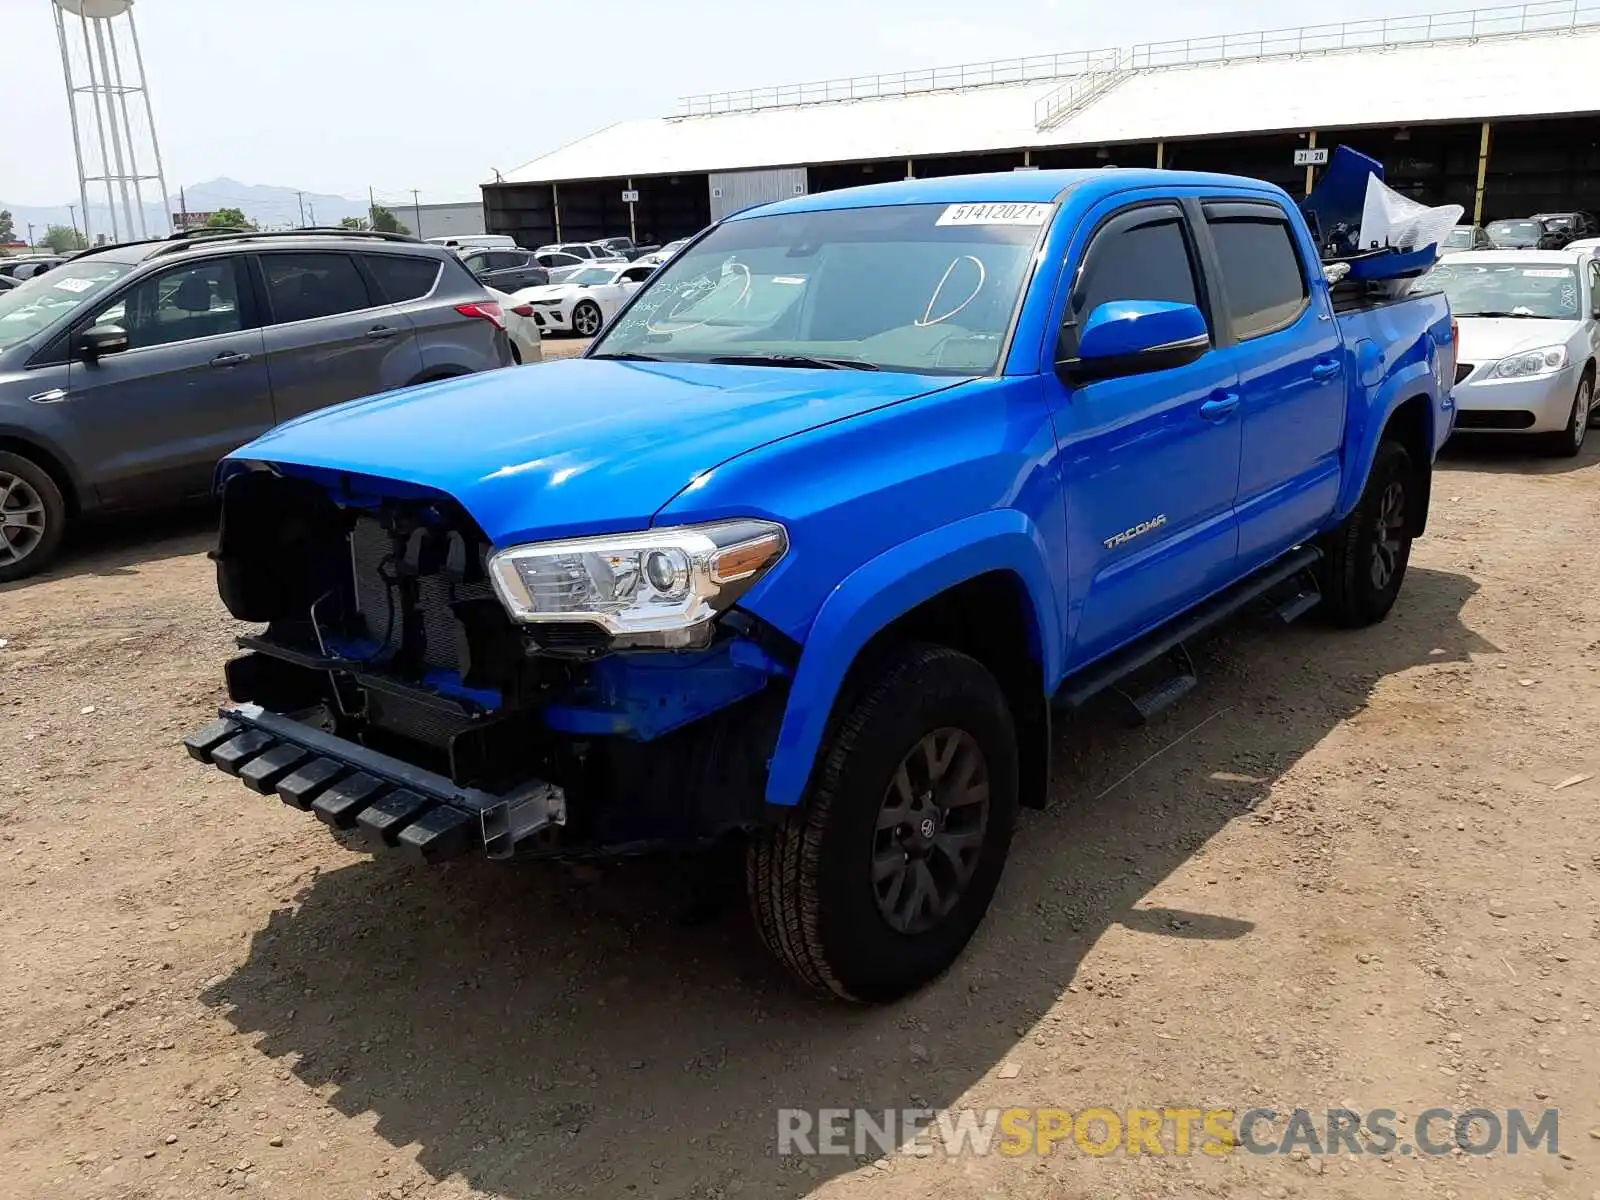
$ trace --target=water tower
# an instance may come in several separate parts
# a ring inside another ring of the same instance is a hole
[[[117,242],[167,233],[166,187],[138,35],[132,10],[135,0],[53,0],[69,104],[85,230],[91,241],[100,233]],[[145,212],[145,187],[152,184],[163,215],[152,222]],[[91,193],[98,204],[102,185],[110,227],[91,216]]]

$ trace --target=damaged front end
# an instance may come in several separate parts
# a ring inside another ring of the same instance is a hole
[[[363,477],[238,464],[225,484],[216,562],[220,595],[233,616],[265,628],[237,641],[246,652],[226,666],[229,697],[217,721],[184,740],[190,754],[340,829],[361,831],[369,845],[434,863],[481,847],[489,856],[610,854],[709,841],[764,820],[763,781],[797,647],[732,604],[787,550],[781,526],[752,521],[507,547],[498,553],[460,503],[431,489]]]

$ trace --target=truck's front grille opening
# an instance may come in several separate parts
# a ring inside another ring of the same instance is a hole
[[[1462,430],[1523,430],[1532,427],[1536,418],[1532,412],[1523,410],[1458,409],[1456,428]]]
[[[378,647],[375,657],[387,657],[400,650],[404,634],[400,572],[403,549],[378,519],[364,516],[357,519],[350,535],[352,579],[358,611],[368,636]],[[424,641],[421,662],[426,667],[451,671],[463,669],[466,661],[465,631],[452,606],[470,601],[495,600],[492,586],[481,573],[481,565],[476,578],[455,580],[437,572],[416,576],[414,615],[420,626]],[[473,548],[473,558],[482,558],[482,548]]]

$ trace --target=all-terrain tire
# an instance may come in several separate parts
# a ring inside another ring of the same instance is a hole
[[[1407,451],[1398,441],[1386,440],[1380,444],[1361,499],[1346,519],[1323,540],[1326,557],[1322,573],[1323,613],[1336,624],[1350,629],[1381,622],[1391,611],[1402,585],[1411,549],[1411,507],[1422,502],[1415,468]]]
[[[0,451],[0,540],[0,584],[21,579],[45,569],[54,558],[65,530],[67,515],[66,503],[53,478],[38,464],[19,454]]]
[[[908,993],[940,974],[957,958],[981,922],[999,880],[1009,848],[1018,804],[1018,746],[1012,715],[1001,687],[982,663],[946,647],[913,644],[875,663],[870,677],[852,684],[838,705],[805,802],[784,821],[751,841],[746,860],[747,891],[754,919],[766,945],[806,986],[854,1001],[881,1004]],[[902,762],[929,736],[958,731],[976,744],[989,782],[987,818],[967,882],[930,928],[905,933],[891,926],[873,889],[873,863],[881,807]]]

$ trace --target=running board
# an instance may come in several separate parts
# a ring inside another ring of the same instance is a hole
[[[1056,707],[1075,709],[1166,655],[1178,652],[1178,674],[1141,697],[1126,697],[1141,723],[1187,694],[1197,681],[1183,644],[1229,618],[1316,565],[1324,557],[1319,547],[1308,545],[1296,549],[1129,646],[1064,681],[1052,700]],[[1315,605],[1320,597],[1313,589],[1301,588],[1297,595],[1277,609],[1277,618],[1288,622]]]
[[[1126,705],[1130,725],[1137,726],[1144,724],[1160,713],[1173,706],[1198,685],[1198,673],[1186,647],[1180,643],[1168,655],[1174,673],[1148,691],[1134,695],[1117,686],[1113,689]]]

